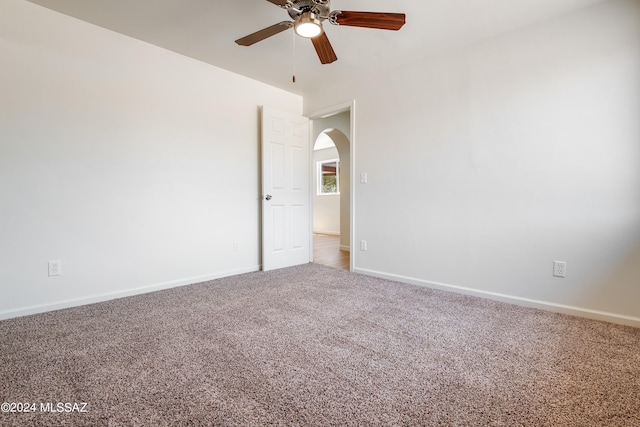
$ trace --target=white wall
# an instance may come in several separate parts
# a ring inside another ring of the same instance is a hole
[[[609,1],[435,57],[420,59],[387,75],[379,74],[335,84],[305,98],[305,111],[314,111],[350,99],[356,99],[356,176],[367,171],[369,184],[356,184],[356,240],[368,240],[368,251],[353,250],[356,271],[568,312],[640,326],[640,46],[640,2],[632,0]],[[567,261],[567,278],[552,277],[553,260]]]
[[[264,104],[301,114],[302,98],[269,86],[19,0],[2,0],[0,19],[0,229],[0,318],[8,317],[169,286],[184,284],[259,268],[259,106]],[[46,277],[48,260],[62,261],[62,276]]]

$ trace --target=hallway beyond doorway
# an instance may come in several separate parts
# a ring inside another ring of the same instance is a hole
[[[336,235],[318,234],[314,233],[313,237],[314,259],[314,263],[320,264],[339,269],[349,270],[350,260],[350,253],[347,251],[340,251],[340,236]]]

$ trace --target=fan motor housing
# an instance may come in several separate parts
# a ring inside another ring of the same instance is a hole
[[[299,11],[313,11],[321,19],[325,19],[328,17],[330,10],[329,5],[329,1],[324,2],[320,0],[318,4],[315,0],[299,0],[297,1],[292,1],[293,4],[293,8],[286,9],[292,19],[296,20],[299,17],[300,13]]]

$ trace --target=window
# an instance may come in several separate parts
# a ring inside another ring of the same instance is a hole
[[[332,159],[334,160],[317,161],[318,181],[317,195],[339,194],[339,159]]]

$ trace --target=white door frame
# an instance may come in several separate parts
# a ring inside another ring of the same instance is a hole
[[[350,271],[354,271],[355,259],[355,200],[356,178],[355,161],[355,100],[350,100],[318,110],[312,111],[308,116],[311,121],[333,115],[347,111],[350,112],[349,148],[350,152],[350,198],[349,202],[350,214],[350,234],[349,239],[350,243]],[[311,226],[310,235],[311,249],[310,247],[311,258],[313,261],[313,226]],[[311,167],[313,171],[313,149],[311,149],[310,159]],[[313,214],[313,206],[311,206],[311,217]],[[312,217],[309,222],[312,224]]]

